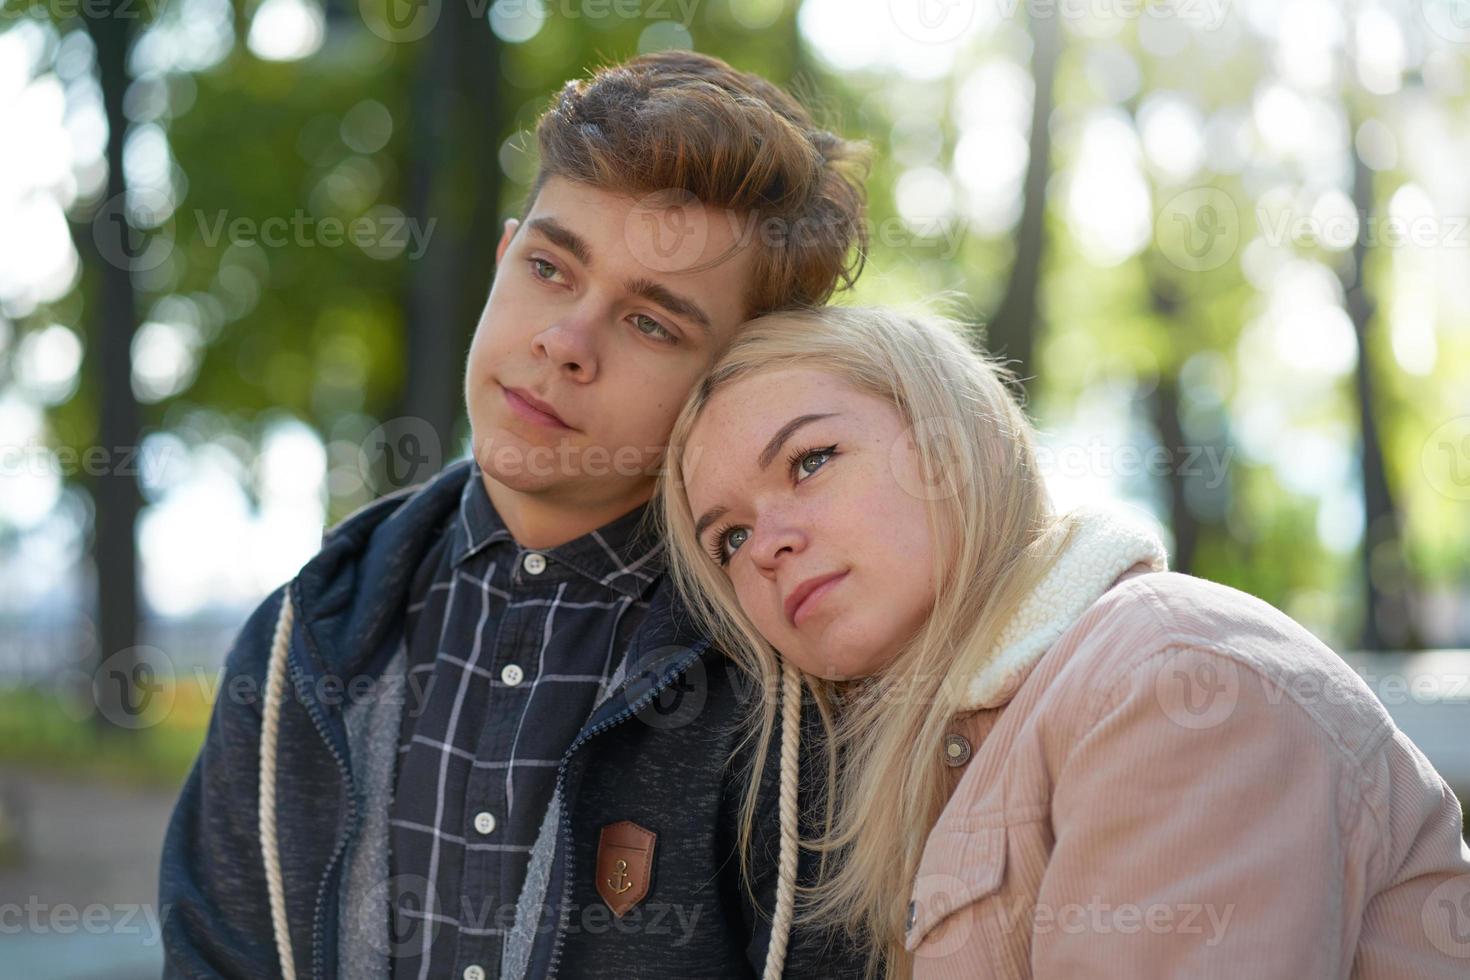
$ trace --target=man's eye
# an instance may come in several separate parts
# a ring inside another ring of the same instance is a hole
[[[559,274],[559,269],[552,263],[543,259],[533,257],[530,261],[533,274],[538,278],[545,280],[550,280]]]
[[[636,330],[646,336],[669,343],[677,343],[677,337],[655,319],[645,314],[636,314],[631,318]]]

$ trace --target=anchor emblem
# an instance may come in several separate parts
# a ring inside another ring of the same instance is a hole
[[[653,884],[657,834],[629,820],[621,820],[603,827],[599,837],[594,882],[599,896],[617,917],[621,918],[646,898]]]
[[[623,894],[631,888],[632,884],[627,874],[627,862],[621,859],[616,862],[613,875],[609,877],[607,883],[615,894]]]

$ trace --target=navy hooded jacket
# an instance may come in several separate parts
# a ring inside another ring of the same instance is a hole
[[[283,976],[287,948],[295,978],[389,980],[394,950],[420,938],[393,935],[389,925],[388,816],[399,721],[409,692],[399,642],[411,577],[458,498],[472,461],[462,459],[429,481],[370,502],[325,534],[320,552],[253,612],[232,644],[203,746],[173,811],[159,874],[167,978],[262,978]],[[598,705],[565,755],[501,970],[504,977],[746,978],[763,975],[776,882],[778,741],[765,767],[748,884],[740,876],[735,837],[748,757],[739,754],[746,693],[732,666],[693,629],[666,576],[627,652],[621,683]],[[601,829],[629,820],[658,835],[648,893],[639,906],[621,917],[611,915],[594,882]],[[835,978],[862,975],[862,955],[846,939],[796,931],[790,937],[785,976]],[[803,718],[803,787],[819,772],[809,711]],[[265,712],[267,673],[275,645],[285,687],[273,711]],[[274,923],[266,854],[275,855],[277,916]],[[293,616],[276,644],[282,606],[288,589]],[[809,882],[813,861],[803,852],[798,880]],[[261,770],[275,771],[263,795]],[[275,719],[263,741],[263,717]]]

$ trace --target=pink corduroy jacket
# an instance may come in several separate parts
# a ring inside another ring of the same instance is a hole
[[[910,896],[907,948],[914,954],[914,980],[1042,977],[1203,978],[1470,978],[1470,861],[1458,799],[1358,676],[1333,652],[1280,611],[1235,589],[1161,570],[1162,553],[1103,524],[1079,538],[1007,634],[1009,642],[969,687],[973,712],[959,718],[940,750],[952,768],[954,792],[929,838]]]

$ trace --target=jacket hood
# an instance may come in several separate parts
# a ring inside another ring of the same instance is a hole
[[[397,490],[365,505],[325,532],[319,552],[300,569],[293,584],[292,600],[308,641],[306,647],[317,670],[350,677],[365,668],[373,655],[391,647],[390,640],[403,617],[403,602],[417,569],[457,508],[461,491],[475,466],[472,458],[453,463],[425,483]]]

